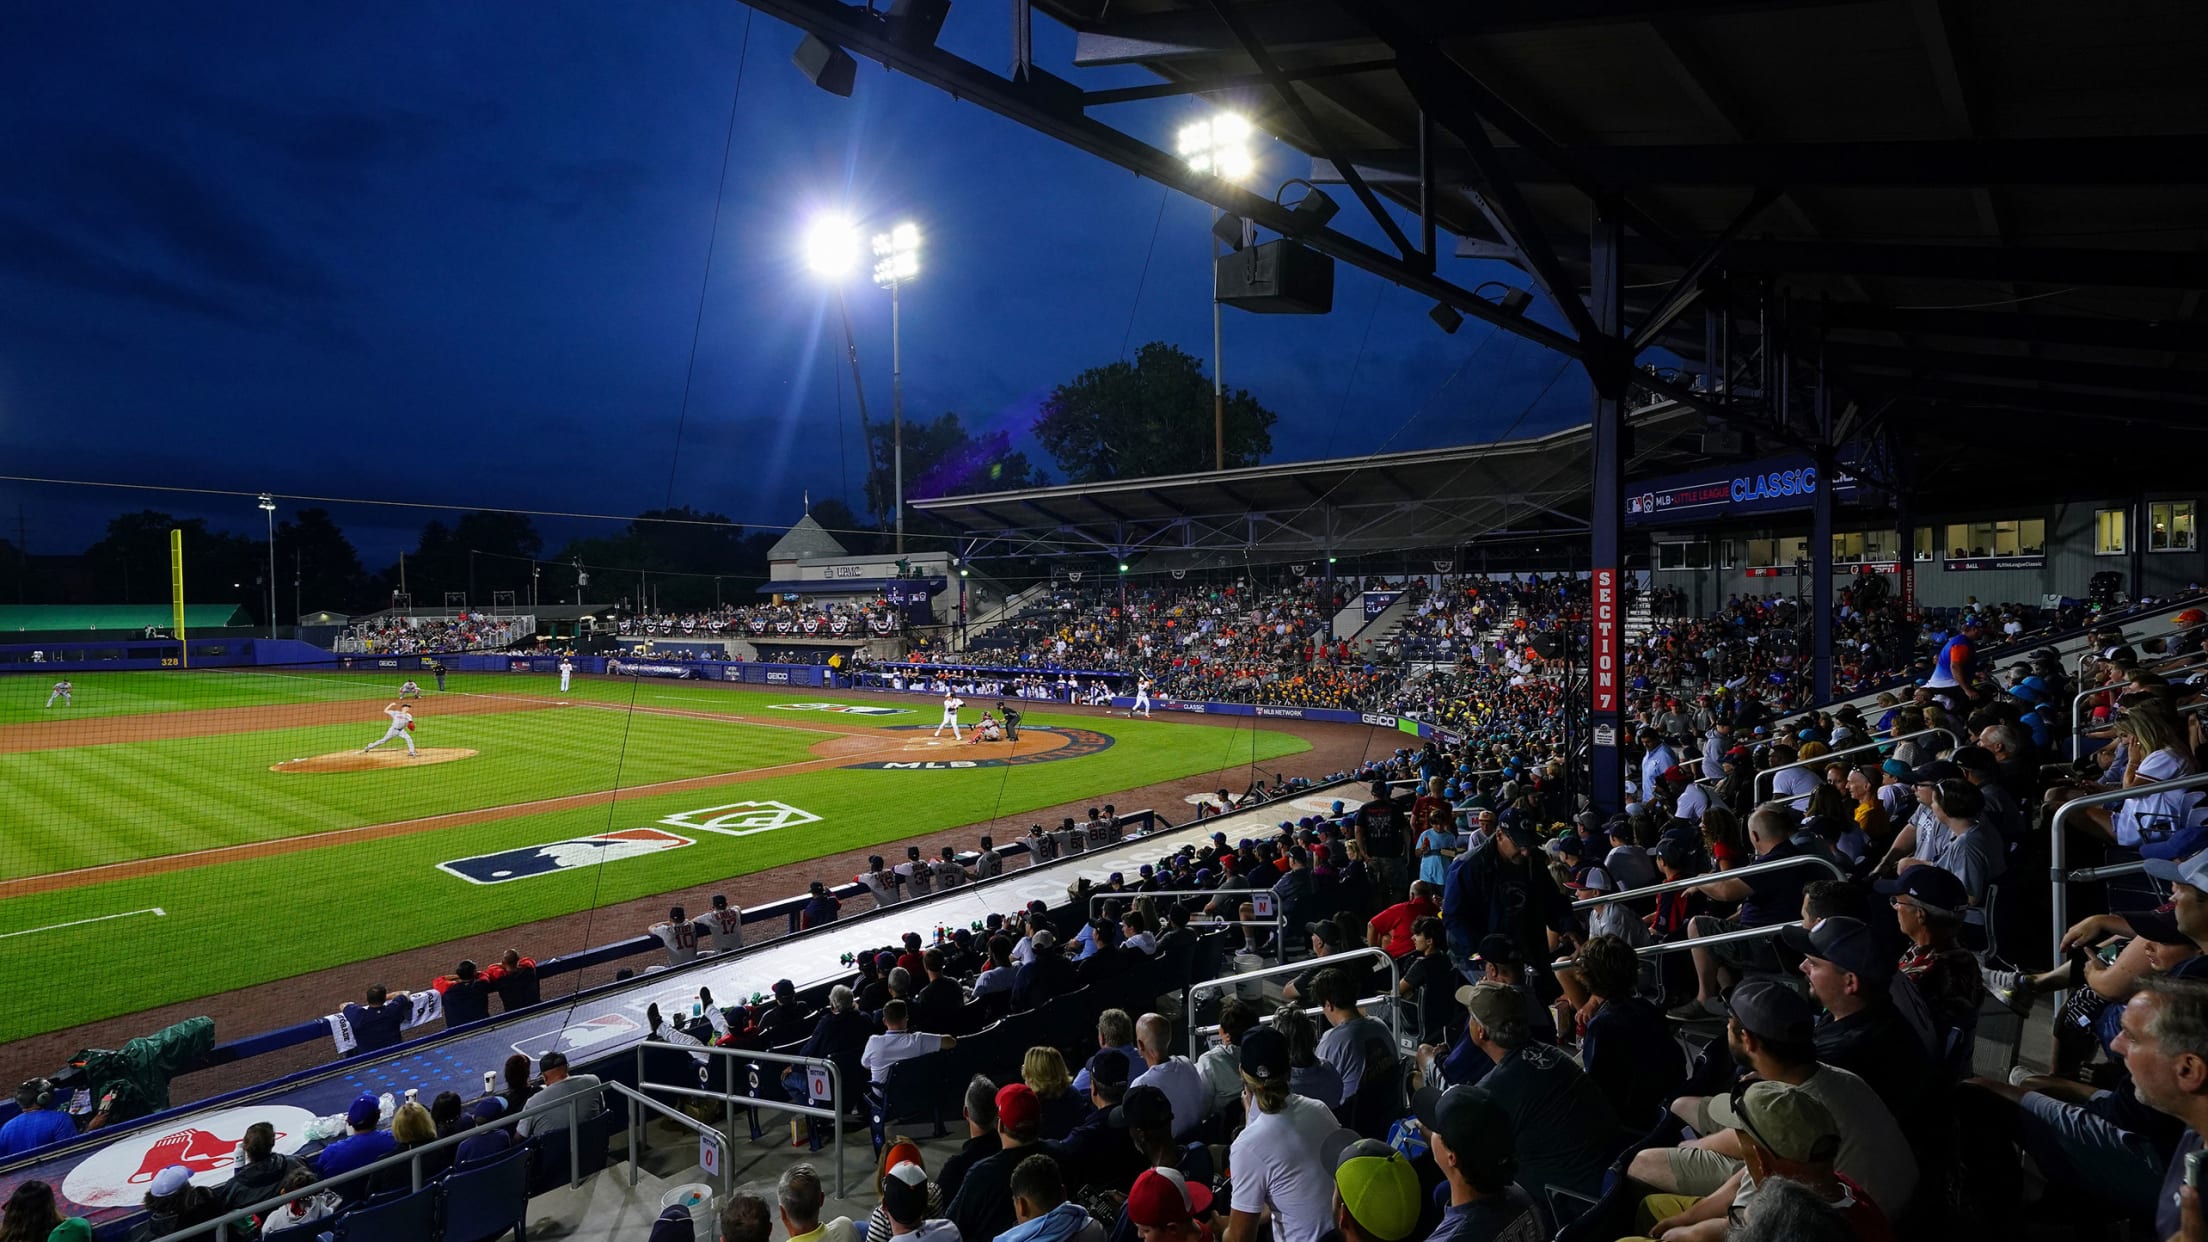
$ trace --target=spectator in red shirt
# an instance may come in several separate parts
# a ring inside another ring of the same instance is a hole
[[[1424,881],[1412,881],[1409,899],[1386,908],[1371,919],[1366,928],[1366,941],[1369,946],[1384,948],[1392,957],[1401,958],[1413,951],[1413,928],[1418,919],[1438,915],[1440,894],[1434,886]]]

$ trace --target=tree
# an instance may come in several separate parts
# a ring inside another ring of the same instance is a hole
[[[180,519],[160,511],[144,510],[111,518],[103,538],[86,549],[85,560],[93,582],[94,600],[138,604],[166,602],[170,599],[170,530],[183,530],[184,579],[186,602],[241,604],[265,612],[265,548],[260,539],[209,531],[204,518]]]
[[[904,496],[906,500],[1010,490],[1043,485],[1046,481],[1023,453],[1013,450],[1008,432],[994,431],[976,437],[969,433],[956,413],[946,413],[931,422],[913,421],[906,423],[903,436]],[[870,511],[889,515],[895,504],[895,444],[890,423],[871,423],[868,429],[871,467],[867,487],[867,501]]]
[[[1172,345],[1154,341],[1139,348],[1132,363],[1117,362],[1089,370],[1052,391],[1033,430],[1068,482],[1079,483],[1183,473],[1210,468],[1214,460],[1213,397],[1199,360]],[[1258,464],[1271,450],[1270,430],[1277,417],[1243,389],[1228,391],[1225,412],[1225,464],[1230,468]]]
[[[380,606],[388,601],[375,601],[358,554],[325,508],[307,508],[276,524],[279,596],[287,578],[293,579],[294,599],[299,608],[331,609],[349,613],[367,606]],[[284,613],[284,601],[279,600],[279,614]]]

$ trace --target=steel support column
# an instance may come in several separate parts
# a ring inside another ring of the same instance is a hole
[[[1830,704],[1833,697],[1833,581],[1834,489],[1832,481],[1836,471],[1836,456],[1830,444],[1832,425],[1829,386],[1821,369],[1816,379],[1814,413],[1821,438],[1815,456],[1818,481],[1812,495],[1812,521],[1808,565],[1811,575],[1811,650],[1813,695],[1816,705]]]
[[[2150,510],[2144,494],[2134,496],[2131,502],[2126,540],[2129,598],[2135,600],[2142,598],[2145,592],[2145,556],[2151,535]]]
[[[1625,292],[1622,248],[1624,228],[1620,205],[1612,200],[1597,200],[1590,238],[1590,312],[1597,335],[1583,340],[1583,361],[1592,382],[1590,583],[1592,606],[1592,647],[1589,672],[1589,718],[1592,785],[1589,796],[1595,809],[1604,815],[1622,808],[1624,801],[1624,768],[1621,744],[1624,731],[1623,659],[1624,411],[1632,371],[1631,357],[1622,344]]]

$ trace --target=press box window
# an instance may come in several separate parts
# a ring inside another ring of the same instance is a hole
[[[2188,551],[2196,549],[2195,502],[2189,501],[2153,502],[2149,506],[2150,528],[2149,551]]]
[[[1947,525],[1943,530],[1949,557],[1957,559],[2041,555],[2044,551],[2045,520],[2036,518]]]
[[[1657,554],[1656,568],[1660,570],[1693,570],[1708,569],[1712,567],[1711,545],[1705,541],[1659,543],[1656,548]]]
[[[2097,509],[2094,515],[2094,553],[2099,556],[2113,556],[2126,554],[2126,512],[2121,509]]]

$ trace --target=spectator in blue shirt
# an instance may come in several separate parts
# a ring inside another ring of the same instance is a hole
[[[356,1042],[356,1049],[351,1055],[359,1055],[391,1047],[401,1042],[403,1025],[412,1015],[412,998],[404,994],[388,999],[386,989],[378,984],[367,989],[364,1004],[348,1003],[342,1007],[342,1015],[351,1028]]]
[[[65,1114],[55,1110],[56,1090],[50,1081],[40,1078],[25,1082],[16,1092],[15,1101],[21,1112],[0,1127],[0,1159],[10,1158],[77,1136],[75,1123]]]
[[[366,1166],[396,1153],[398,1144],[389,1132],[378,1129],[380,1118],[380,1102],[373,1092],[363,1092],[352,1102],[347,1113],[347,1122],[351,1133],[322,1149],[315,1163],[319,1173],[326,1179]],[[364,1197],[369,1189],[368,1179],[356,1179],[338,1188],[341,1195],[350,1201]]]

